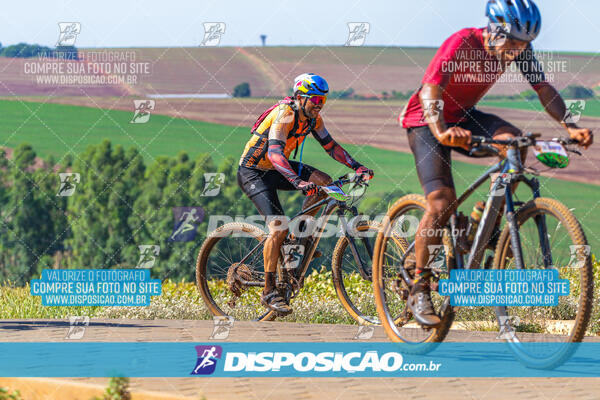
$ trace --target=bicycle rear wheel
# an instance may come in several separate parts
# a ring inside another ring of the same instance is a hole
[[[254,320],[261,321],[274,319],[277,315],[263,306],[260,301],[264,279],[263,245],[255,248],[265,236],[265,232],[254,226],[244,223],[228,223],[218,228],[207,237],[198,254],[196,268],[196,277],[197,285],[204,301],[210,312],[215,316],[230,316],[238,320]],[[254,249],[252,253],[243,263],[239,262]]]
[[[593,299],[593,276],[591,258],[585,235],[578,221],[568,208],[556,200],[545,198],[537,198],[527,203],[516,212],[515,219],[519,227],[519,234],[522,250],[524,269],[543,269],[552,259],[552,265],[546,267],[558,269],[560,279],[568,279],[570,283],[570,295],[559,297],[558,306],[541,307],[497,307],[496,312],[500,323],[506,328],[507,319],[512,327],[505,338],[522,361],[529,366],[539,368],[552,368],[565,362],[576,348],[573,344],[583,339],[589,322]],[[501,234],[495,252],[494,267],[502,269],[516,269],[512,251],[510,230],[507,224]],[[545,253],[542,249],[543,231],[544,227],[549,248]]]
[[[445,338],[454,319],[453,309],[447,304],[447,300],[432,290],[432,299],[442,321],[440,325],[434,328],[424,327],[414,321],[412,314],[407,308],[408,288],[401,276],[401,268],[405,269],[414,278],[415,261],[414,249],[407,255],[403,267],[399,264],[406,251],[403,243],[413,243],[415,238],[418,225],[426,209],[426,200],[422,195],[410,194],[401,198],[392,205],[375,243],[373,268],[373,285],[376,305],[379,318],[389,339],[395,342],[401,342],[431,344],[435,342],[440,342]],[[444,259],[442,268],[436,272],[441,280],[448,278],[447,260],[448,256],[443,249],[439,255]],[[432,346],[423,346],[422,351],[429,351]],[[402,237],[402,242],[398,241],[396,237]]]

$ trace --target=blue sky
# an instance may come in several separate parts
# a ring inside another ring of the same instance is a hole
[[[316,2],[257,0],[252,1],[134,0],[74,0],[66,1],[5,1],[0,19],[0,42],[4,45],[25,42],[54,46],[58,37],[58,22],[80,22],[83,27],[75,45],[82,47],[154,47],[197,46],[203,38],[203,22],[226,22],[226,30],[220,45],[256,45],[260,43],[259,34],[266,34],[268,45],[342,45],[348,34],[347,22],[370,22],[370,31],[366,40],[366,45],[419,46],[436,47],[451,33],[463,27],[484,25],[486,20],[484,14],[486,0],[332,0]],[[537,49],[582,51],[599,52],[600,23],[597,17],[600,13],[600,3],[596,0],[538,0],[544,21],[541,34],[534,44]]]

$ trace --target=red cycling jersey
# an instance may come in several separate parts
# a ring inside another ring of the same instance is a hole
[[[435,84],[443,87],[443,111],[444,121],[448,123],[458,123],[465,115],[489,90],[504,72],[507,66],[503,67],[500,62],[484,49],[483,28],[465,28],[451,35],[441,46],[430,63],[422,80],[422,84]],[[532,86],[536,90],[546,82],[541,66],[533,54],[533,50],[530,45],[515,60],[521,72]],[[399,121],[403,128],[408,128],[427,125],[419,99],[420,88],[411,97],[399,117]]]

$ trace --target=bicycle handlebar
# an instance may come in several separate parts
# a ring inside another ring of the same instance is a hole
[[[528,133],[523,136],[516,137],[512,139],[500,140],[485,137],[481,136],[471,136],[471,144],[494,144],[510,146],[515,147],[525,147],[534,146],[536,142],[536,139],[540,138],[542,134],[536,133]],[[565,145],[580,144],[577,140],[571,138],[560,137],[556,138],[553,138],[548,141],[556,142]]]

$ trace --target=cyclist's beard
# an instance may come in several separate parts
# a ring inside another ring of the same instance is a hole
[[[310,119],[312,118],[306,111],[305,107],[307,103],[308,99],[309,98],[305,98],[303,104],[301,101],[301,108],[303,113],[305,117]]]

